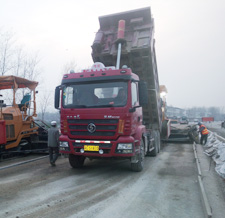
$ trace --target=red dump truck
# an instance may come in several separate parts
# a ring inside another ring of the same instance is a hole
[[[145,155],[156,156],[160,150],[161,132],[165,133],[163,137],[166,137],[167,130],[162,131],[162,102],[160,98],[159,84],[155,51],[155,41],[153,36],[154,30],[154,21],[149,7],[141,9],[99,17],[100,28],[96,34],[92,47],[92,56],[94,63],[92,67],[81,72],[66,74],[64,75],[60,86],[56,87],[55,94],[55,108],[60,110],[61,123],[60,152],[69,156],[69,163],[74,168],[82,167],[86,158],[94,159],[97,158],[129,159],[132,171],[140,171],[143,169],[144,159]]]

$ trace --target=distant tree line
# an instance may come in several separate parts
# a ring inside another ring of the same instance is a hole
[[[186,109],[186,113],[188,117],[194,118],[209,117],[214,117],[214,120],[217,121],[225,120],[225,108],[223,107],[191,107],[193,108]]]

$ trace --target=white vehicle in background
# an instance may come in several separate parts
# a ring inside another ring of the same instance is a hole
[[[180,124],[188,124],[189,122],[187,117],[186,116],[182,116],[180,119]]]
[[[200,121],[198,119],[194,119],[194,123],[198,124],[197,123]]]

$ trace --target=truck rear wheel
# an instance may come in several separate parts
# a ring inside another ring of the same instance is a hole
[[[153,131],[152,133],[154,140],[153,144],[154,142],[154,149],[148,154],[151,156],[157,156],[157,152],[158,154],[160,150],[160,135],[158,131]]]
[[[157,136],[158,150],[158,154],[160,152],[161,148],[161,142],[160,133],[161,132],[157,131]]]
[[[144,164],[144,160],[145,152],[143,139],[142,141],[141,139],[140,152],[137,156],[137,160],[139,160],[135,163],[131,163],[131,167],[132,171],[139,172],[143,170]]]
[[[69,162],[71,166],[71,167],[76,168],[81,168],[83,166],[85,159],[85,157],[71,154],[69,154]]]
[[[164,120],[162,123],[162,126],[161,137],[165,139],[167,138],[168,126],[168,120]]]

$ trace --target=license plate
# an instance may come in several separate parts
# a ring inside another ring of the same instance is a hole
[[[91,145],[84,145],[84,151],[99,151],[99,146]]]

